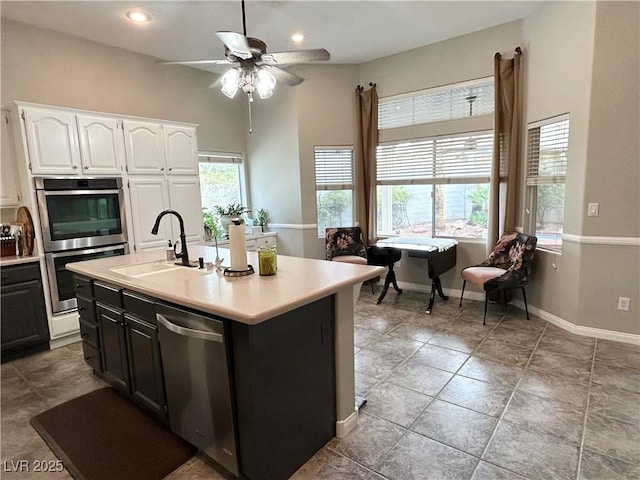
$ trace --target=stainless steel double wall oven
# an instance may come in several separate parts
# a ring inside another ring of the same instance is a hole
[[[124,199],[121,177],[102,178],[52,177],[35,177],[35,185],[53,312],[58,313],[77,308],[72,273],[64,268],[67,263],[124,254],[128,252]]]

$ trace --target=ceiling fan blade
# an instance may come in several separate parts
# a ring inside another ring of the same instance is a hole
[[[261,60],[263,63],[271,65],[276,64],[281,65],[285,64],[306,63],[320,61],[326,61],[330,59],[330,53],[325,49],[311,49],[307,50],[266,53],[262,55]]]
[[[232,54],[237,57],[245,60],[253,57],[247,38],[244,35],[234,32],[221,31],[216,33],[218,37]]]
[[[181,61],[159,61],[155,63],[166,65],[204,65],[208,64],[217,65],[231,65],[236,64],[236,62],[232,62],[226,59],[222,59],[218,60],[203,60]]]
[[[303,82],[304,79],[292,73],[286,71],[274,66],[268,66],[269,70],[274,76],[278,82],[281,82],[291,86],[297,85]]]

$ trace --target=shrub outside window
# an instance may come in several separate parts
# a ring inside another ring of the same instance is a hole
[[[354,170],[353,147],[349,146],[332,147],[328,146],[314,147],[316,184],[317,218],[318,237],[324,237],[326,227],[354,226]]]

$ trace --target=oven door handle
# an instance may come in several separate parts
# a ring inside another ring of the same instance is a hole
[[[95,248],[75,250],[66,252],[52,252],[45,254],[50,256],[53,258],[58,258],[72,256],[77,256],[80,252],[83,254],[89,254],[105,252],[110,251],[123,249],[127,244],[125,243],[111,246]]]

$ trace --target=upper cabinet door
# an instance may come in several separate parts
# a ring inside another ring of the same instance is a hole
[[[78,115],[77,119],[79,135],[80,149],[82,160],[83,173],[88,175],[95,174],[120,174],[125,161],[123,139],[118,120],[113,118],[84,115]]]
[[[162,133],[162,125],[159,123],[153,123],[125,120],[123,123],[127,169],[129,174],[165,174],[165,158],[164,145]]]
[[[185,126],[164,125],[164,138],[167,161],[168,174],[173,175],[180,175],[187,174],[191,175],[199,173],[198,162],[198,151],[196,129],[195,127]]]
[[[81,160],[79,148],[75,114],[62,111],[26,107],[23,109],[31,171],[35,174],[81,174]]]

